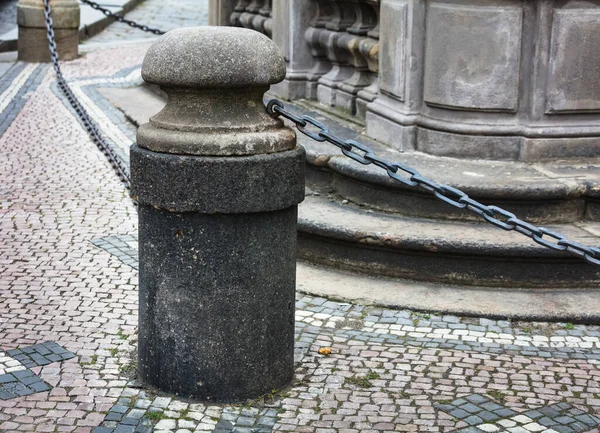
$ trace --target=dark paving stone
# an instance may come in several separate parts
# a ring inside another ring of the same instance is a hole
[[[462,419],[469,417],[471,414],[461,409],[456,409],[452,411],[449,414],[455,418]]]
[[[537,422],[541,425],[548,427],[554,426],[554,425],[558,424],[555,420],[548,417],[543,417],[537,420]]]
[[[518,413],[508,408],[504,408],[499,410],[494,411],[495,414],[498,415],[499,418],[506,418],[511,417],[517,414]]]
[[[503,409],[503,407],[493,402],[486,402],[488,403],[481,404],[480,407],[486,410],[491,411],[496,411],[502,409]]]
[[[469,417],[462,420],[464,421],[470,425],[475,425],[482,424],[483,422],[482,418],[478,417],[480,416],[473,415]]]
[[[554,418],[555,420],[556,421],[561,424],[569,424],[575,422],[575,419],[572,418],[568,416],[562,416]]]
[[[535,420],[544,416],[545,415],[541,412],[537,410],[533,410],[523,413],[523,415],[524,415]]]
[[[130,408],[126,406],[114,405],[110,410],[110,412],[114,412],[122,414],[126,413],[129,409]]]
[[[114,433],[134,433],[135,427],[135,426],[130,425],[126,425],[120,424],[115,430],[114,428]]]
[[[97,427],[91,431],[93,432],[91,433],[113,433],[113,429],[111,428],[101,427]]]
[[[500,419],[500,417],[495,413],[487,411],[484,411],[477,414],[480,417],[485,421],[488,422],[494,421]]]
[[[574,431],[571,428],[564,425],[556,425],[552,427],[552,429],[559,432],[560,433],[571,433]]]
[[[482,410],[480,407],[470,403],[468,403],[461,406],[459,408],[470,413],[476,413],[482,411]]]
[[[105,416],[104,420],[107,421],[121,421],[122,417],[123,419],[123,414],[121,413],[114,412],[110,412]]]
[[[481,403],[485,403],[490,401],[490,399],[484,396],[477,394],[476,394],[466,397],[466,401],[467,400],[472,403],[481,405]]]
[[[0,384],[3,384],[17,381],[17,378],[15,377],[11,374],[2,374],[4,375],[0,375]]]
[[[551,406],[547,406],[549,407],[546,407],[539,409],[539,411],[548,417],[553,418],[559,416],[560,416],[561,412],[558,410],[557,410]]]
[[[132,425],[136,426],[140,423],[139,419],[127,417],[121,421],[122,424],[127,425]]]

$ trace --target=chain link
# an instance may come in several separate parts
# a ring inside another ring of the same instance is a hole
[[[390,162],[376,155],[370,147],[352,140],[342,140],[331,133],[327,127],[320,122],[306,115],[297,116],[285,110],[282,101],[273,99],[269,101],[266,107],[267,113],[275,118],[281,116],[293,122],[300,132],[319,142],[326,141],[341,149],[344,155],[364,165],[372,164],[384,169],[391,178],[409,187],[424,189],[432,193],[438,199],[456,208],[468,210],[478,215],[491,224],[506,231],[515,231],[530,238],[539,245],[559,251],[566,251],[584,259],[591,264],[600,265],[600,249],[583,245],[569,240],[563,235],[542,227],[537,227],[518,218],[513,213],[496,206],[487,206],[471,198],[464,192],[448,185],[439,184],[424,177],[416,170],[403,164]],[[310,124],[318,131],[306,129]]]
[[[106,156],[108,160],[120,178],[128,189],[130,188],[130,175],[129,168],[125,162],[117,155],[110,144],[103,137],[97,125],[79,101],[70,87],[64,78],[60,67],[59,62],[53,27],[53,21],[51,15],[51,9],[49,5],[49,0],[44,0],[44,7],[45,21],[51,59],[57,78],[57,83],[60,89],[64,94],[82,122],[85,129],[93,141],[97,146]]]
[[[117,21],[129,25],[130,27],[139,29],[145,32],[148,32],[157,35],[163,35],[165,32],[155,28],[151,28],[145,25],[138,24],[134,21],[128,20],[122,16],[114,13],[108,9],[103,7],[97,3],[89,0],[79,0],[83,3],[88,5],[94,9],[102,12],[105,16],[113,18]]]

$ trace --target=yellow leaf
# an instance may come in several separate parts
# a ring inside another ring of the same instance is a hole
[[[318,349],[318,353],[322,355],[328,355],[332,353],[332,349],[328,347],[322,347]]]

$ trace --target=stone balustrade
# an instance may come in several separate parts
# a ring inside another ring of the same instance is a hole
[[[233,26],[242,27],[258,31],[270,37],[272,36],[272,0],[238,0],[230,17],[230,24]]]
[[[287,79],[271,88],[275,94],[288,99],[309,99],[346,114],[365,124],[368,135],[398,150],[415,150],[441,156],[503,160],[537,161],[559,158],[600,157],[600,0],[278,0],[272,4],[272,22],[266,19],[271,3],[258,0],[238,0],[230,24],[256,29],[271,36],[281,49],[287,61]],[[228,0],[211,0],[224,5]]]

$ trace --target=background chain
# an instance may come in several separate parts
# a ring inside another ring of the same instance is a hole
[[[165,32],[155,28],[151,28],[145,25],[138,24],[134,21],[125,19],[124,17],[113,12],[108,9],[103,7],[97,3],[89,0],[79,0],[83,3],[88,5],[94,9],[102,12],[105,16],[110,17],[116,19],[116,21],[124,23],[130,26],[130,27],[139,29],[143,31],[151,33],[157,35],[163,35]]]
[[[530,224],[520,219],[510,212],[499,207],[485,205],[471,198],[464,192],[451,186],[437,183],[422,176],[418,171],[403,164],[388,161],[376,155],[370,147],[352,140],[342,140],[331,133],[325,125],[313,118],[306,115],[297,116],[285,110],[282,101],[274,99],[269,101],[266,107],[267,113],[275,118],[281,116],[293,122],[299,131],[318,142],[326,141],[341,149],[344,155],[364,165],[372,164],[385,170],[391,178],[410,188],[421,188],[430,192],[438,199],[456,208],[468,210],[480,216],[486,221],[495,226],[507,231],[515,231],[530,238],[539,245],[559,251],[565,251],[578,256],[595,265],[600,265],[600,249],[583,245],[569,240],[564,236],[548,229]],[[309,126],[314,126],[313,130],[308,130]]]
[[[60,89],[66,97],[80,119],[84,127],[94,143],[107,158],[109,162],[127,188],[130,189],[130,173],[128,165],[117,155],[112,146],[103,136],[98,126],[79,101],[73,91],[64,78],[60,67],[51,14],[51,9],[49,4],[49,0],[44,0],[44,7],[45,21],[51,59],[57,78],[57,83]],[[85,0],[81,0],[92,7],[101,11],[108,16],[113,16],[118,20],[126,23],[133,27],[156,34],[162,34],[165,32],[139,25],[107,10],[92,2]]]

